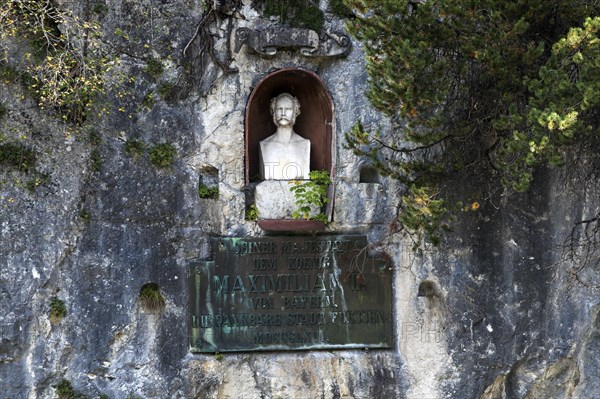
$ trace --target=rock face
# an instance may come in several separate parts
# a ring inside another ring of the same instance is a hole
[[[360,42],[345,58],[307,57],[293,48],[280,50],[271,58],[263,58],[243,46],[227,60],[237,27],[258,30],[278,26],[277,21],[262,18],[254,1],[244,1],[227,12],[220,10],[207,26],[212,54],[184,64],[199,41],[190,42],[203,15],[202,2],[107,1],[96,16],[115,41],[126,39],[111,32],[126,31],[128,49],[106,95],[111,113],[96,118],[86,132],[70,133],[70,127],[36,108],[34,101],[13,82],[0,83],[0,100],[7,111],[0,121],[0,137],[5,142],[17,142],[36,150],[35,172],[0,165],[0,398],[57,398],[56,384],[68,379],[74,391],[88,397],[199,398],[592,398],[600,396],[600,307],[598,258],[569,257],[562,247],[575,222],[595,215],[600,199],[597,186],[585,191],[575,189],[577,181],[550,171],[540,171],[530,192],[512,197],[498,210],[490,206],[463,213],[445,244],[414,254],[409,241],[390,231],[389,223],[395,215],[402,188],[395,182],[368,172],[368,166],[343,146],[343,135],[359,119],[366,126],[390,128],[391,122],[373,109],[365,96],[366,74]],[[334,170],[333,221],[328,234],[353,232],[366,234],[377,250],[387,253],[394,267],[395,348],[389,350],[227,354],[223,357],[188,353],[188,278],[190,263],[208,255],[209,236],[257,236],[265,233],[252,221],[246,220],[244,113],[252,87],[272,70],[297,66],[317,73],[328,89],[334,103]],[[140,289],[149,282],[159,285],[165,308],[153,309],[140,300]],[[173,162],[161,167],[152,162],[165,148],[175,150]],[[159,59],[165,71],[152,77],[142,59]],[[343,22],[327,12],[325,30],[343,31]],[[57,303],[63,303],[67,312],[51,317]],[[200,184],[213,190],[210,195],[199,196]],[[36,173],[48,180],[37,186]],[[191,65],[192,75],[183,73]]]

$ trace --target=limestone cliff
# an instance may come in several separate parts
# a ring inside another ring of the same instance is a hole
[[[564,247],[575,223],[596,213],[600,198],[597,182],[587,191],[579,190],[577,178],[557,171],[539,170],[535,185],[527,193],[509,197],[505,204],[463,213],[442,245],[413,253],[410,242],[389,228],[400,199],[401,185],[383,177],[370,175],[362,161],[343,146],[344,134],[359,119],[368,125],[390,128],[392,121],[375,111],[364,94],[367,80],[361,44],[355,41],[350,52],[339,57],[311,57],[290,46],[267,58],[245,45],[235,48],[235,29],[265,30],[279,25],[276,18],[262,18],[255,1],[225,2],[207,18],[206,1],[94,0],[83,10],[63,0],[60,4],[97,19],[119,53],[120,64],[112,70],[105,96],[80,132],[36,106],[36,101],[16,82],[4,78],[0,84],[0,145],[13,142],[34,151],[36,162],[29,168],[0,163],[0,398],[53,398],[59,396],[57,384],[68,380],[73,391],[90,398],[366,398],[592,398],[600,396],[600,306],[597,241],[588,256],[580,259]],[[394,268],[393,303],[395,348],[388,350],[350,350],[209,355],[188,352],[188,280],[190,264],[207,256],[210,236],[258,236],[266,233],[244,215],[248,204],[245,174],[245,112],[249,96],[258,81],[276,69],[298,67],[317,73],[328,89],[334,106],[333,138],[334,196],[330,233],[365,233],[376,251],[387,253]],[[140,302],[140,290],[147,283],[157,284],[165,303],[159,310],[149,309]],[[343,32],[343,21],[327,10],[324,31]],[[198,195],[201,185],[213,189],[209,195]],[[149,59],[160,62],[160,68],[149,68]]]

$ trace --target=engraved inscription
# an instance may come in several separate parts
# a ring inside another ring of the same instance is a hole
[[[367,257],[364,250],[368,244],[364,236],[340,236],[336,237],[272,237],[250,238],[215,238],[212,244],[214,259],[195,266],[190,278],[190,334],[191,350],[199,352],[269,350],[325,349],[364,347],[384,348],[392,346],[391,287],[391,269],[383,260]]]

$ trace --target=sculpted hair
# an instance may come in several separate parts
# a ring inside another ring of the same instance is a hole
[[[270,106],[270,110],[272,115],[274,114],[277,100],[281,98],[287,97],[288,98],[293,102],[295,114],[296,118],[300,113],[300,104],[297,98],[288,93],[282,93],[277,96],[271,99]]]

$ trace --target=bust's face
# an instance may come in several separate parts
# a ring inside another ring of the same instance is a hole
[[[276,100],[275,108],[273,114],[273,120],[276,126],[289,126],[295,124],[296,114],[293,101],[287,97],[281,97]]]

